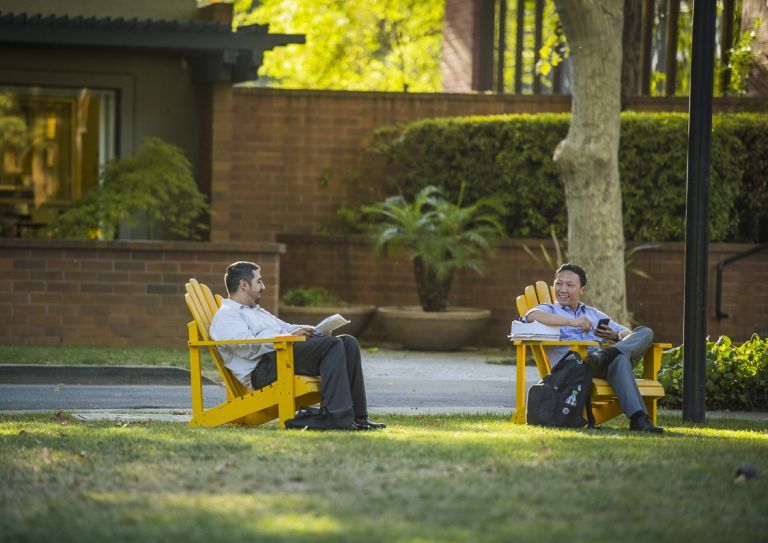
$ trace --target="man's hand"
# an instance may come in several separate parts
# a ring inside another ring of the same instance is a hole
[[[309,326],[306,327],[303,327],[298,329],[293,332],[292,331],[293,335],[305,337],[309,337],[313,335],[316,328]]]
[[[605,340],[609,340],[615,342],[619,341],[619,336],[617,332],[613,331],[610,327],[606,326],[598,326],[595,330],[595,335]]]
[[[593,328],[592,322],[586,317],[579,317],[579,318],[572,319],[572,323],[568,326],[576,327],[580,328],[582,332],[586,332]]]

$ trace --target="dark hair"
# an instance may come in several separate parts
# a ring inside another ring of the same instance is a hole
[[[253,278],[253,271],[261,268],[253,262],[239,261],[228,265],[224,278],[225,284],[227,291],[230,295],[237,291],[240,281],[243,279],[247,280],[250,284]]]
[[[580,280],[581,286],[587,285],[587,275],[584,269],[577,265],[572,263],[565,263],[560,266],[556,271],[555,276],[557,276],[560,272],[565,271],[570,271],[578,275]]]

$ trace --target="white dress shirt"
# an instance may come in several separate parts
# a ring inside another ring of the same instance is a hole
[[[225,299],[212,320],[209,332],[210,336],[213,340],[254,339],[274,337],[278,335],[291,334],[303,326],[286,323],[257,305],[251,308],[229,299]],[[263,344],[237,344],[217,346],[219,352],[226,366],[244,386],[252,388],[250,375],[263,355],[275,350],[272,343]]]

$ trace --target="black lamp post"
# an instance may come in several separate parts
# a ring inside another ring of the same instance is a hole
[[[692,53],[690,90],[687,183],[684,326],[683,417],[684,422],[703,422],[705,417],[706,352],[707,299],[709,195],[709,184],[711,153],[711,136],[716,4],[713,0],[695,0],[693,18]]]

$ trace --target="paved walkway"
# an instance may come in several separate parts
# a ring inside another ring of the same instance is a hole
[[[511,415],[515,402],[515,367],[510,364],[513,355],[508,351],[466,351],[451,353],[418,352],[383,349],[364,350],[363,360],[369,406],[371,413],[423,414],[428,413],[492,413]],[[126,421],[149,420],[188,421],[190,416],[189,372],[178,370],[170,371],[149,367],[134,367],[121,369],[92,367],[90,372],[82,367],[75,369],[59,368],[36,380],[23,376],[24,372],[15,372],[11,383],[0,377],[0,408],[1,412],[56,411],[60,409],[70,411],[83,420],[110,419]],[[211,407],[225,400],[224,387],[209,385],[204,387],[206,404]],[[708,417],[745,418],[768,421],[768,413],[707,412]],[[529,386],[539,379],[535,368],[529,366],[526,370],[526,382]]]

